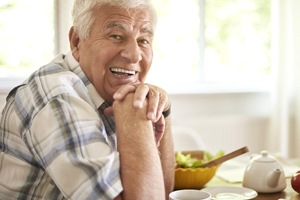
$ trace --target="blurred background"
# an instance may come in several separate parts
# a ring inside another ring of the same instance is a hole
[[[187,134],[199,137],[199,143],[204,143],[206,148],[212,152],[216,152],[221,149],[230,151],[246,145],[252,153],[257,153],[264,149],[291,158],[300,157],[300,38],[300,0],[295,0],[153,0],[158,16],[158,21],[154,45],[154,56],[153,65],[147,81],[165,88],[170,95],[172,102],[172,108],[173,128],[176,135]],[[69,52],[68,33],[71,23],[71,14],[72,0],[0,0],[0,107],[4,105],[6,96],[11,88],[22,81],[36,69],[52,60],[56,54]]]

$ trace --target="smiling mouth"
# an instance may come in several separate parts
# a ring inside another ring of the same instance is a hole
[[[110,71],[114,74],[121,76],[127,75],[128,76],[132,76],[136,74],[138,72],[134,71],[128,70],[120,68],[110,68]]]

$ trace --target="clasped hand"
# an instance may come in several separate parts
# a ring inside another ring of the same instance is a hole
[[[115,101],[121,101],[125,98],[128,93],[134,93],[133,107],[140,108],[144,105],[144,101],[148,101],[147,115],[147,119],[152,120],[153,126],[155,132],[155,136],[157,147],[163,135],[165,127],[165,120],[162,112],[170,108],[171,104],[167,94],[164,90],[160,88],[153,85],[147,84],[140,84],[138,85],[124,85],[119,88],[115,93],[113,97]],[[109,115],[114,115],[111,107],[104,112]]]

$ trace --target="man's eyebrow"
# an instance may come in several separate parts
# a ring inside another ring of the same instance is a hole
[[[112,23],[108,23],[106,26],[106,28],[115,28],[119,29],[126,30],[126,26],[124,24],[117,22],[110,22]]]
[[[117,29],[126,30],[128,29],[127,25],[119,22],[112,22],[108,23],[105,27],[108,29],[112,29],[116,28]],[[141,31],[143,33],[147,33],[151,35],[155,34],[154,33],[153,28],[148,26],[146,26],[142,28]]]
[[[151,35],[155,34],[154,33],[153,29],[150,27],[146,27],[142,28],[141,32],[143,33],[147,33]]]

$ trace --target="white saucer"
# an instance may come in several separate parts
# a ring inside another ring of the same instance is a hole
[[[202,189],[202,191],[204,191],[209,192],[212,196],[214,198],[223,194],[224,198],[225,196],[229,197],[230,195],[235,196],[235,195],[241,197],[239,198],[244,199],[246,200],[255,198],[258,194],[257,192],[251,189],[243,187],[224,186],[219,186],[221,187],[211,187]],[[231,199],[233,198],[228,198]],[[225,197],[224,199],[226,199]]]

